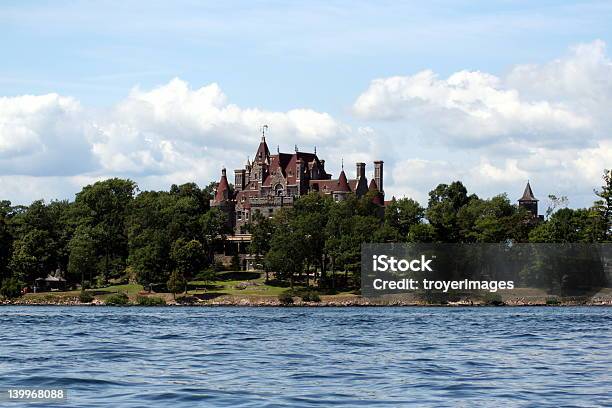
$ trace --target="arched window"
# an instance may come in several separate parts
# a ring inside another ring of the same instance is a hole
[[[284,191],[283,186],[281,184],[277,184],[274,189],[276,197],[277,196],[282,196]]]

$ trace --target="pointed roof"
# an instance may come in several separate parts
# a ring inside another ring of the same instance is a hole
[[[222,201],[228,198],[229,192],[229,184],[227,180],[226,174],[226,170],[222,168],[222,175],[216,190],[216,192],[214,200],[216,203],[220,203]]]
[[[529,181],[528,181],[526,186],[524,190],[523,196],[518,200],[520,201],[538,201],[535,197],[532,191]]]
[[[256,152],[255,158],[254,162],[260,162],[264,161],[269,158],[270,154],[265,138],[265,136],[262,136],[261,141]]]
[[[350,192],[350,189],[344,170],[342,170],[339,176],[338,183],[338,189],[334,191],[345,192]]]
[[[374,178],[372,178],[370,182],[368,190],[371,191],[378,191],[378,187],[376,182]]]

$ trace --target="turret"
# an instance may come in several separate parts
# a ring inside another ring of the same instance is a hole
[[[538,199],[536,199],[532,191],[529,181],[528,181],[523,193],[522,197],[518,201],[519,207],[524,208],[531,213],[534,218],[538,218]]]
[[[216,190],[214,201],[214,204],[219,204],[229,199],[229,184],[227,180],[226,174],[226,170],[224,167],[222,170],[222,175]]]

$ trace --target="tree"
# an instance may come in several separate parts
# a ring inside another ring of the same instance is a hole
[[[478,198],[474,195],[468,196],[467,191],[461,182],[455,181],[449,185],[445,184],[440,184],[433,190],[429,194],[428,208],[426,214],[430,224],[433,226],[436,233],[436,240],[440,242],[460,242],[461,238],[460,228],[458,224],[458,211],[471,200]]]
[[[230,230],[227,215],[226,213],[216,208],[212,208],[200,217],[199,222],[201,230],[201,242],[207,255],[207,259],[208,263],[212,263],[214,260],[214,243],[218,240],[224,240],[226,235]]]
[[[550,217],[557,209],[566,207],[569,199],[565,196],[560,196],[558,197],[551,193],[548,197],[548,201],[547,208],[545,214],[547,219],[551,218]]]
[[[99,274],[104,280],[109,277],[117,277],[124,272],[128,254],[128,241],[126,223],[130,204],[138,187],[132,180],[112,178],[86,186],[76,195],[75,204],[75,216],[79,225],[85,225],[89,226],[96,241]]]
[[[17,278],[12,277],[6,279],[1,282],[0,289],[0,295],[8,299],[13,299],[21,296],[21,284]]]
[[[29,285],[33,285],[36,279],[45,277],[52,271],[49,260],[53,257],[54,246],[48,232],[44,230],[34,229],[13,243],[12,255],[10,263],[10,267],[15,277],[21,281]]]
[[[202,271],[206,263],[206,255],[204,252],[202,244],[197,240],[192,240],[188,241],[182,238],[179,238],[172,244],[171,257],[175,265],[175,269],[184,277],[191,279]]]
[[[406,240],[411,227],[416,224],[420,223],[423,219],[425,214],[425,209],[415,200],[408,198],[403,198],[399,199],[393,199],[385,208],[385,223],[390,226],[396,229],[403,240]]]
[[[575,209],[563,208],[553,213],[549,220],[539,225],[529,233],[529,242],[542,243],[564,243],[593,242],[594,238],[593,233],[591,211],[586,209]]]
[[[598,241],[603,241],[608,242],[612,241],[612,170],[605,169],[603,176],[604,184],[600,190],[595,190],[594,192],[599,198],[593,205],[594,212],[593,214]]]
[[[408,234],[408,242],[415,243],[431,243],[435,241],[436,237],[434,228],[431,224],[425,223],[418,224],[412,225]]]
[[[270,218],[262,216],[260,213],[255,213],[251,218],[251,222],[247,226],[247,230],[251,235],[251,241],[248,248],[250,254],[255,255],[256,264],[262,261],[263,257],[270,249],[270,241],[274,231],[274,226]],[[269,277],[268,270],[264,264],[264,268],[267,282]]]
[[[328,221],[329,207],[331,203],[331,199],[314,192],[308,194],[299,198],[295,203],[289,222],[294,233],[297,237],[301,237],[300,243],[302,244],[301,253],[303,254],[306,270],[311,266],[319,267],[323,278],[325,274],[325,241],[326,239],[325,228]]]
[[[300,231],[296,231],[290,221],[292,211],[289,209],[283,209],[275,216],[275,233],[272,237],[269,251],[266,255],[264,261],[268,269],[274,271],[276,279],[281,281],[285,280],[289,280],[292,288],[293,286],[295,274],[301,274],[303,270],[306,257],[304,249],[304,238]]]
[[[10,228],[10,219],[12,212],[11,201],[0,201],[0,282],[9,277],[8,265],[11,257],[11,250],[13,242],[13,237]]]
[[[167,287],[169,291],[173,294],[173,298],[176,299],[176,294],[186,290],[186,286],[187,282],[182,274],[178,270],[174,270],[171,274],[167,282]]]
[[[96,243],[94,237],[90,228],[85,225],[81,225],[77,229],[69,244],[69,249],[68,276],[72,282],[80,278],[82,290],[86,287],[85,281],[87,276],[90,286],[96,271]]]

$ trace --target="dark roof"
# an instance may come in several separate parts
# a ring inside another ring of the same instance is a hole
[[[378,187],[376,182],[374,178],[372,178],[369,185],[369,191],[378,191]]]
[[[524,190],[523,196],[518,200],[520,201],[538,201],[535,197],[532,191],[529,181],[528,181],[526,186]]]
[[[224,200],[229,195],[225,194],[226,190],[229,194],[229,185],[226,177],[225,170],[223,170],[221,178],[219,184],[218,184],[214,200],[218,203]]]
[[[256,152],[255,158],[254,162],[260,162],[264,161],[269,158],[270,154],[267,144],[265,140],[265,137],[262,137],[260,144]]]
[[[338,182],[338,186],[336,191],[343,192],[349,192],[350,190],[344,170],[342,170],[339,176]]]

